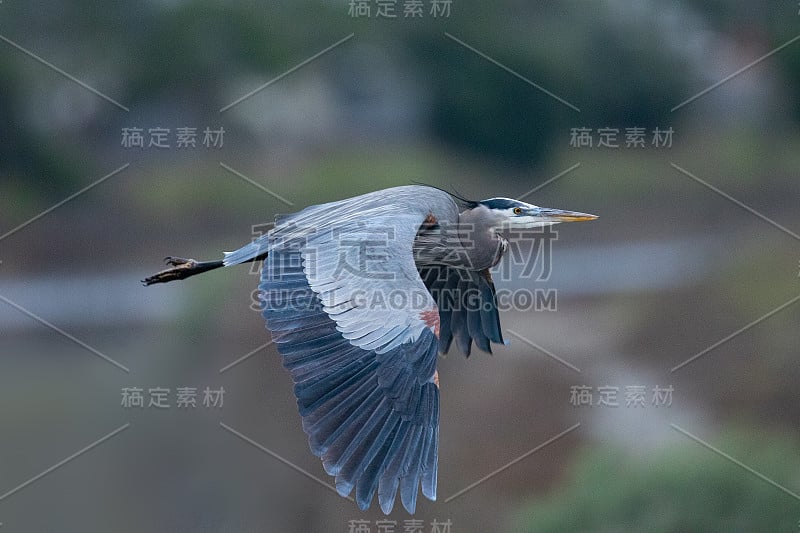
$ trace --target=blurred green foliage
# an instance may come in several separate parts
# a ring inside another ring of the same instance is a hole
[[[183,117],[215,113],[228,100],[232,82],[244,75],[267,80],[352,31],[360,42],[376,46],[390,63],[404,65],[422,84],[430,111],[424,118],[424,135],[447,147],[515,169],[541,165],[568,140],[570,127],[668,127],[683,118],[669,109],[709,83],[688,65],[686,56],[646,19],[655,14],[609,2],[485,3],[476,0],[457,2],[447,23],[429,17],[420,21],[357,19],[347,16],[347,2],[289,2],[224,4],[201,0],[169,3],[98,3],[88,9],[78,4],[63,4],[43,14],[22,5],[3,5],[4,28],[9,37],[101,89],[106,90],[133,110],[128,118],[163,113],[165,105]],[[41,78],[57,84],[69,83],[9,47],[0,57],[0,133],[5,140],[0,146],[3,180],[49,199],[58,198],[84,180],[95,154],[108,149],[108,132],[118,132],[123,118],[112,108],[96,113],[74,133],[44,130],[26,115],[27,86]],[[781,44],[796,32],[795,5],[780,9],[759,9],[745,2],[704,2],[684,0],[674,7],[679,17],[691,14],[710,30],[725,32],[758,48]],[[794,88],[800,86],[800,45],[787,47],[771,63]],[[447,32],[581,109],[579,113],[447,37]],[[787,106],[800,121],[800,101],[787,89]],[[348,81],[333,76],[333,83],[346,94]]]
[[[531,533],[574,531],[611,532],[631,531],[661,533],[716,531],[746,531],[795,532],[800,518],[800,502],[795,498],[687,437],[687,444],[639,454],[599,447],[588,449],[578,458],[563,489],[554,491],[544,500],[528,506],[521,513],[513,531]],[[797,491],[800,484],[800,447],[795,439],[782,435],[732,430],[713,438],[714,446],[788,489]]]

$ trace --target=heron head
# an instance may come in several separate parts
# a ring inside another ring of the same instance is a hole
[[[541,207],[513,199],[498,197],[476,202],[476,208],[481,206],[489,210],[496,221],[498,227],[513,229],[527,229],[557,224],[563,222],[570,222],[587,221],[597,219],[596,215],[572,211]]]

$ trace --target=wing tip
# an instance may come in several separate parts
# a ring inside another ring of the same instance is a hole
[[[341,496],[345,498],[349,497],[354,487],[354,483],[351,483],[337,477],[335,484],[336,492]],[[360,502],[358,507],[361,507]]]
[[[391,512],[393,508],[394,502],[394,498],[390,501],[384,500],[380,500],[380,497],[379,499],[379,503],[382,511],[385,515],[389,515]]]

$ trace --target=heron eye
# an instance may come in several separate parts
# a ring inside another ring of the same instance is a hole
[[[515,215],[519,215],[522,214],[522,208],[518,207],[514,207],[516,208],[513,208],[513,212]]]

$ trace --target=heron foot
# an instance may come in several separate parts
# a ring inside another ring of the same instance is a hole
[[[159,272],[142,280],[142,283],[146,286],[158,283],[164,283],[176,280],[184,279],[197,273],[198,263],[196,260],[192,259],[179,258],[170,256],[165,258],[166,264],[172,267]]]

